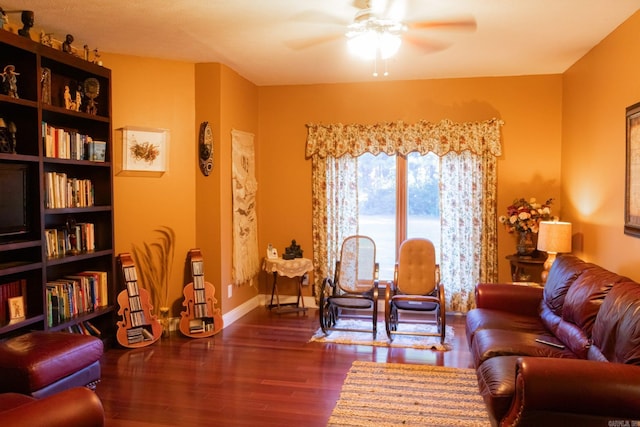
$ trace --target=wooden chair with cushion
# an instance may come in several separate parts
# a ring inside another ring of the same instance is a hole
[[[422,238],[413,238],[404,241],[401,246],[394,273],[394,280],[387,288],[385,294],[385,322],[387,334],[391,341],[395,335],[406,335],[439,336],[442,345],[445,340],[446,330],[445,307],[445,294],[444,287],[440,282],[439,266],[436,261],[434,244],[430,241]],[[397,330],[400,323],[425,323],[437,325],[437,332],[424,330],[408,331]],[[425,313],[436,318],[431,321],[426,322],[414,314]],[[402,319],[400,314],[406,314]],[[413,315],[408,315],[409,311]]]
[[[378,264],[376,260],[376,249],[374,241],[368,236],[355,235],[346,238],[342,244],[340,258],[336,263],[334,278],[325,278],[322,284],[320,296],[320,323],[322,330],[325,334],[333,330],[364,332],[372,332],[374,340],[377,333],[378,287]],[[339,322],[340,319],[364,319],[371,321],[371,328],[342,326]]]

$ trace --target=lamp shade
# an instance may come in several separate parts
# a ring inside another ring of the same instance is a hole
[[[537,245],[537,249],[542,251],[554,253],[562,253],[571,252],[572,236],[572,230],[571,223],[567,222],[545,221],[541,221],[539,224],[539,229]]]

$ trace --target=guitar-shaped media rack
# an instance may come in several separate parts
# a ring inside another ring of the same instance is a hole
[[[157,341],[160,337],[162,333],[162,325],[152,313],[152,307],[147,290],[138,286],[136,268],[130,253],[123,253],[118,256],[126,288],[119,293],[117,300],[120,308],[117,314],[121,316],[122,320],[117,322],[118,329],[116,333],[117,340],[123,347],[135,348],[147,346]]]
[[[181,332],[188,337],[197,338],[211,337],[223,329],[223,320],[219,309],[215,307],[216,300],[215,295],[215,289],[212,284],[204,280],[203,258],[199,249],[191,249],[189,255],[193,282],[186,285],[183,290],[184,297],[183,306],[187,309],[181,312],[181,318],[179,326]]]

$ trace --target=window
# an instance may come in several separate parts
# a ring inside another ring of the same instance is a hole
[[[407,157],[381,154],[376,156],[366,153],[358,157],[358,219],[359,233],[373,238],[376,244],[377,257],[380,267],[379,280],[392,280],[397,251],[401,242],[407,238],[416,237],[426,237],[434,243],[438,256],[440,244],[439,158],[434,154],[421,155],[417,153],[410,153]]]

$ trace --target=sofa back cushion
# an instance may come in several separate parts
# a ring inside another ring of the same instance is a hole
[[[572,255],[561,255],[557,257],[550,270],[548,276],[544,289],[543,303],[547,306],[549,310],[559,316],[562,314],[562,308],[564,304],[566,294],[569,289],[578,276],[582,273],[584,269],[593,266]]]
[[[565,298],[562,311],[561,319],[554,333],[560,340],[580,358],[587,358],[591,340],[592,327],[599,309],[604,299],[614,284],[630,280],[597,266],[593,266],[583,271],[574,282],[567,292]]]
[[[592,348],[589,353],[590,358],[598,360],[602,355],[607,360],[611,362],[640,365],[640,284],[633,282],[628,282],[615,285],[606,296],[596,317],[592,332]]]
[[[551,268],[544,289],[543,298],[540,305],[539,312],[542,322],[547,329],[554,335],[557,333],[557,329],[561,321],[562,310],[567,292],[576,279],[584,270],[595,267],[594,265],[587,263],[572,255],[567,254],[558,256]]]

